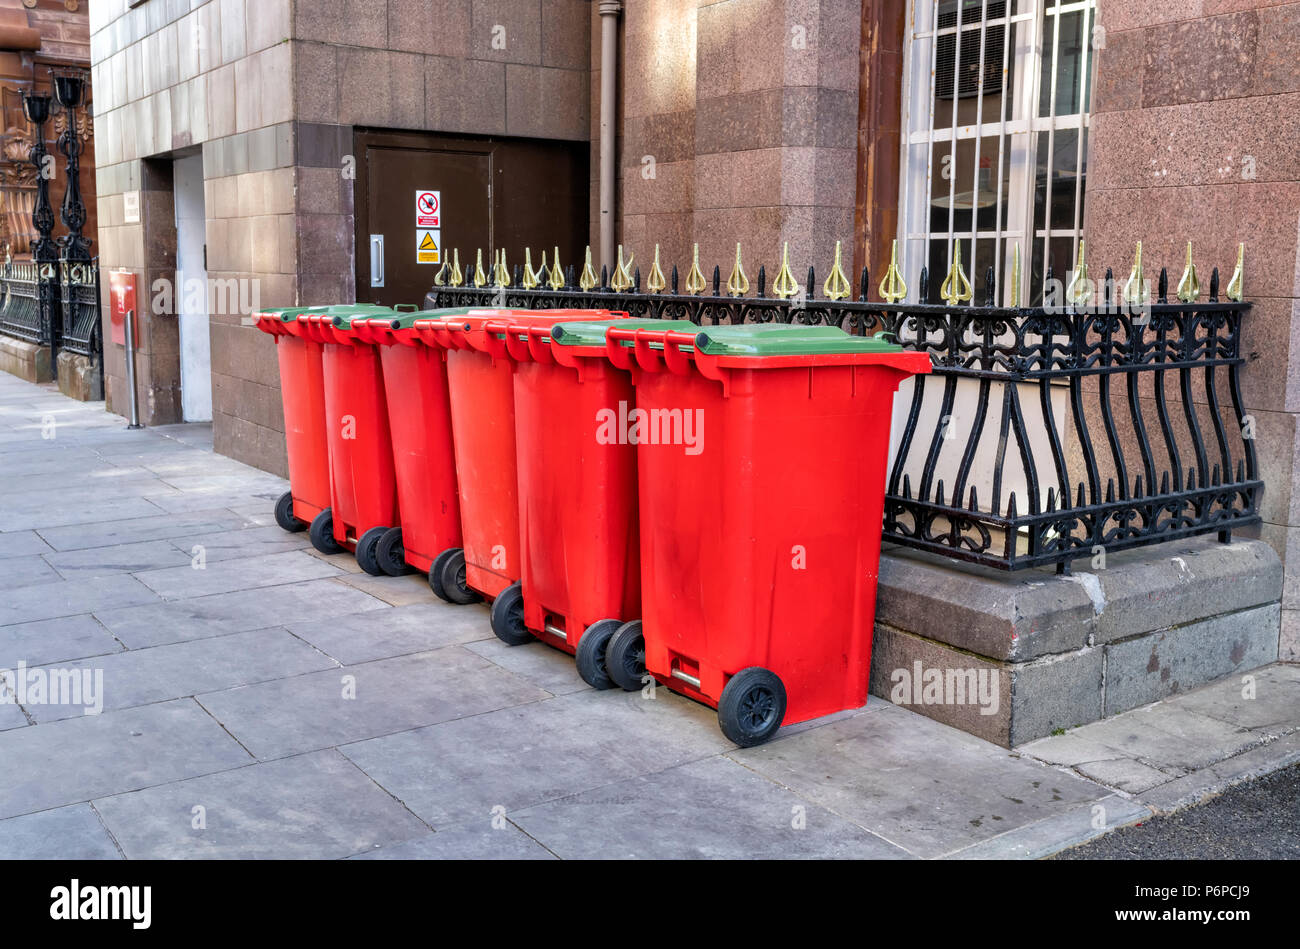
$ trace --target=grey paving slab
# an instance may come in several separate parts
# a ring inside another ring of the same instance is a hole
[[[0,560],[21,557],[35,557],[52,549],[34,530],[0,532]],[[0,577],[4,576],[7,565],[0,568]]]
[[[159,600],[155,593],[129,574],[87,580],[63,580],[9,590],[0,601],[0,627],[38,620],[139,605]]]
[[[89,803],[78,804],[0,820],[0,860],[117,860],[123,858]]]
[[[351,742],[548,698],[549,694],[530,686],[496,666],[455,645],[425,653],[357,665],[202,695],[197,699],[258,758],[279,757]]]
[[[162,508],[142,497],[122,497],[97,500],[82,496],[61,499],[59,504],[33,505],[29,503],[15,503],[0,501],[0,521],[10,530],[41,529],[72,525],[81,525],[157,515]]]
[[[337,582],[348,585],[365,592],[394,606],[402,606],[421,603],[434,604],[442,602],[432,591],[424,577],[414,574],[397,577],[377,577],[358,571],[345,571],[337,578]]]
[[[33,666],[108,654],[121,651],[125,648],[89,613],[0,627],[0,668],[13,668],[21,661]]]
[[[717,729],[715,716],[709,709],[660,689],[655,700],[645,700],[639,693],[591,692],[577,693],[528,706],[507,709],[348,746],[342,752],[435,828],[482,819],[499,806],[511,812],[550,800],[712,755],[732,746]]]
[[[935,857],[1047,817],[1078,804],[1105,796],[1107,790],[897,707],[859,714],[754,748],[729,752],[731,758],[919,856]]]
[[[1112,758],[1080,763],[1074,769],[1087,778],[1105,786],[1133,794],[1141,792],[1171,780],[1174,776],[1130,758]]]
[[[147,541],[109,547],[55,552],[45,555],[44,559],[63,579],[89,579],[185,565],[192,560],[176,546],[164,541]]]
[[[354,664],[426,651],[443,646],[467,643],[493,636],[485,609],[476,605],[458,606],[438,601],[369,611],[348,616],[320,616],[308,621],[294,621],[284,624],[293,632],[344,664]]]
[[[311,545],[307,532],[289,533],[277,526],[271,525],[224,531],[189,534],[170,539],[169,543],[177,549],[186,553],[187,559],[192,556],[196,547],[201,547],[208,563],[307,549]]]
[[[0,567],[0,589],[10,591],[52,582],[58,582],[65,579],[61,574],[38,556],[18,558],[7,558]]]
[[[507,645],[491,633],[486,608],[479,608],[476,627],[487,630],[488,635],[465,647],[507,669],[526,681],[557,695],[589,690],[590,686],[579,676],[573,656],[539,642],[516,646]]]
[[[32,508],[46,506],[56,512],[61,504],[52,503],[51,493],[58,490],[65,497],[94,497],[97,502],[168,495],[180,495],[179,491],[147,471],[143,477],[103,477],[91,472],[83,472],[80,479],[74,477],[74,473],[65,472],[60,475],[43,475],[38,479],[34,478],[27,488],[7,493],[5,503],[15,508],[21,507]],[[106,469],[110,471],[132,469]]]
[[[175,601],[154,603],[141,607],[98,611],[95,615],[107,629],[131,648],[177,642],[272,626],[281,626],[387,608],[386,604],[363,593],[328,580],[306,582]]]
[[[1084,726],[1079,729],[1072,730],[1057,736],[1052,736],[1027,743],[1018,747],[1018,751],[1047,763],[1073,767],[1083,762],[1114,759],[1117,753],[1116,749],[1099,741],[1088,738],[1085,733],[1090,726]]]
[[[267,527],[276,525],[273,510],[274,505],[263,498],[249,502],[245,502],[230,506],[229,510],[243,518],[248,526]],[[334,555],[340,557],[344,555]]]
[[[219,473],[213,473],[209,464],[201,472],[186,474],[168,474],[164,480],[170,486],[188,494],[235,492],[249,495],[270,492],[282,493],[288,489],[288,482],[279,477],[250,467],[240,466],[240,470],[229,470]]]
[[[201,422],[197,423],[179,423],[157,426],[153,427],[154,432],[189,446],[211,450],[213,445],[213,426],[211,422]]]
[[[102,547],[159,540],[196,534],[238,529],[247,523],[246,519],[225,508],[220,507],[180,515],[168,514],[155,510],[148,516],[91,524],[76,524],[62,527],[41,529],[39,535],[54,549],[62,551]]]
[[[1171,812],[1199,802],[1211,795],[1248,780],[1287,767],[1300,761],[1300,732],[1294,732],[1215,763],[1203,769],[1155,787],[1139,796],[1143,803],[1160,812]]]
[[[298,550],[246,558],[208,562],[198,569],[193,565],[141,572],[135,575],[139,581],[165,599],[179,599],[254,589],[323,578],[338,575],[338,570]]]
[[[1021,827],[948,855],[952,859],[1002,860],[1007,859],[1038,859],[1086,841],[1112,830],[1150,817],[1153,811],[1137,801],[1116,795],[1110,795],[1097,801],[1071,808],[1064,812]]]
[[[34,446],[27,451],[10,451],[4,454],[2,468],[6,476],[13,478],[38,476],[48,474],[61,475],[69,471],[79,470],[84,471],[112,467],[93,450],[73,447],[47,448]]]
[[[322,859],[342,857],[411,838],[429,829],[336,751],[324,751],[251,766],[97,800],[95,805],[128,859]]]
[[[727,759],[714,757],[656,773],[629,779],[529,808],[508,816],[526,832],[562,858],[716,859],[907,858],[905,851]]]
[[[495,860],[555,860],[556,856],[504,819],[494,822],[490,820],[455,826],[428,833],[404,842],[376,848],[356,855],[351,859],[410,860],[486,859]]]
[[[249,504],[257,500],[272,507],[285,488],[242,491],[212,491],[186,492],[149,498],[158,508],[171,513],[184,513],[212,509],[218,507],[227,508],[237,505]]]
[[[332,660],[284,629],[271,628],[136,650],[58,665],[57,669],[103,674],[102,704],[105,709],[126,708],[338,667]],[[38,724],[83,714],[81,707],[47,705],[33,707],[28,711]]]
[[[1231,676],[1171,700],[1170,706],[1186,709],[1244,728],[1271,731],[1300,727],[1300,666],[1279,663],[1251,672]]]
[[[0,760],[23,763],[21,767],[0,768],[0,817],[19,815],[237,767],[250,761],[248,754],[192,699],[180,700],[0,732]]]
[[[1179,775],[1206,767],[1262,741],[1261,735],[1248,729],[1165,703],[1159,703],[1086,726],[1086,737],[1112,748],[1121,754],[1173,775]]]
[[[28,726],[29,723],[21,708],[16,704],[9,676],[13,674],[10,670],[0,668],[0,731]]]

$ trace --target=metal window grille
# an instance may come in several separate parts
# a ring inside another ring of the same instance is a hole
[[[1095,0],[915,0],[909,5],[905,48],[900,233],[903,272],[947,272],[957,251],[973,281],[976,298],[986,295],[985,272],[991,266],[1005,295],[1032,305],[1041,302],[1048,269],[1062,275],[1076,258],[1083,220]],[[1018,286],[1013,287],[1014,258],[1019,257]]]

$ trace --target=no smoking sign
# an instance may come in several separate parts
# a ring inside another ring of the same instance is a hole
[[[421,189],[416,191],[416,228],[440,228],[440,191]]]

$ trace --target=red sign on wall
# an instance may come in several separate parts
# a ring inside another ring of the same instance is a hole
[[[132,314],[132,329],[134,338],[138,341],[138,322],[134,317],[136,310],[136,289],[134,272],[127,270],[112,270],[109,274],[111,337],[114,344],[125,345],[125,322],[128,312]]]

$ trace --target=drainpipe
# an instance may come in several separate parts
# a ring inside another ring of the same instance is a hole
[[[599,181],[599,245],[601,263],[612,268],[614,263],[615,225],[616,98],[618,66],[618,19],[622,6],[621,0],[600,0],[598,9],[601,19],[601,67]]]

